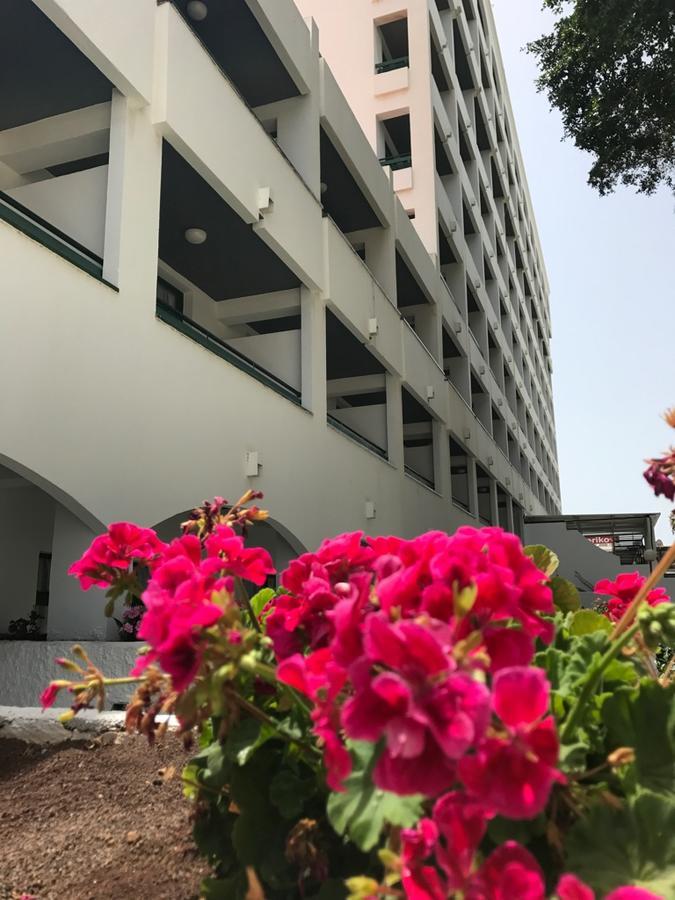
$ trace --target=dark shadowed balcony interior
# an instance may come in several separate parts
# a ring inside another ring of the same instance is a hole
[[[506,530],[509,530],[510,523],[508,511],[509,501],[508,495],[501,487],[497,486],[497,502],[498,522],[499,526]]]
[[[198,21],[189,15],[189,0],[171,0],[217,64],[233,83],[252,108],[297,96],[301,93],[285,65],[245,0],[205,0],[207,15]]]
[[[396,253],[396,282],[397,304],[398,308],[402,310],[414,307],[429,305],[429,299],[426,293],[421,286],[416,277],[412,268],[408,264],[401,252],[397,248]]]
[[[435,162],[437,174],[441,177],[444,177],[453,174],[453,170],[448,152],[447,146],[443,141],[437,127],[434,127]]]
[[[464,91],[475,90],[476,86],[474,83],[472,71],[469,62],[468,54],[464,45],[460,30],[455,19],[452,24],[453,36],[453,44],[455,64],[455,68],[460,87]]]
[[[379,74],[407,66],[409,62],[408,21],[405,16],[376,25],[376,49],[377,59],[375,65],[375,71]]]
[[[471,375],[471,407],[477,419],[489,434],[491,434],[492,421],[490,396],[488,392],[478,376],[472,370]]]
[[[104,237],[112,86],[107,79],[31,0],[2,0],[0,14],[0,218],[95,276],[101,277]]]
[[[452,502],[470,513],[470,492],[469,459],[467,452],[457,441],[450,436],[449,440],[451,487]]]
[[[480,466],[476,464],[476,476],[478,509],[478,516],[481,522],[486,525],[494,524],[492,517],[491,488],[491,479],[488,473]]]
[[[380,120],[379,124],[383,149],[383,154],[380,158],[381,164],[390,166],[394,170],[408,167],[412,164],[411,149],[411,140],[410,117],[408,113]]]
[[[181,295],[181,308],[168,302],[158,291],[158,314],[191,337],[280,392],[297,400],[301,389],[301,370],[300,281],[254,231],[201,177],[178,152],[165,142],[163,148],[162,183],[160,207],[159,269],[162,280]]]
[[[349,437],[381,456],[387,457],[386,371],[382,365],[356,335],[349,330],[333,312],[326,310],[326,366],[328,423]]]
[[[321,199],[324,210],[333,220],[344,234],[382,226],[380,220],[365,196],[357,180],[357,174],[351,162],[344,162],[349,157],[341,155],[327,132],[322,127],[320,138],[321,172]]]
[[[469,362],[453,335],[444,324],[442,337],[443,357],[443,366],[446,377],[466,402],[470,403],[471,398],[470,393]]]
[[[405,471],[431,488],[435,488],[435,471],[433,425],[433,418],[431,414],[409,391],[404,388],[402,394],[403,429],[404,439],[404,457]]]

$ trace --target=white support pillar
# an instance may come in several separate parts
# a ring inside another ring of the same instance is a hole
[[[402,472],[404,464],[403,423],[402,399],[401,388],[402,382],[399,376],[392,374],[386,374],[387,436],[387,445],[389,462]]]
[[[55,508],[52,547],[50,590],[47,626],[48,640],[93,640],[114,639],[117,633],[115,622],[106,619],[103,612],[105,603],[104,592],[96,588],[83,593],[77,580],[66,573],[73,562],[80,558],[95,536],[94,532],[60,504],[56,504]]]
[[[326,323],[325,302],[319,294],[302,286],[301,291],[301,369],[302,403],[304,407],[312,412],[318,421],[325,426],[327,403],[326,368]]]
[[[157,272],[162,141],[161,136],[152,124],[148,107],[140,107],[117,91],[113,91],[111,111],[110,148],[103,272],[104,279],[119,288],[121,292],[132,290],[140,294],[153,310],[155,305]]]

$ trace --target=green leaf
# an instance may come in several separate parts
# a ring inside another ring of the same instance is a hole
[[[315,793],[315,782],[311,779],[302,779],[289,769],[284,768],[275,775],[269,786],[269,796],[272,803],[279,811],[284,818],[291,819],[300,818],[307,800]]]
[[[232,829],[232,842],[238,859],[243,866],[258,866],[265,860],[274,844],[275,830],[275,822],[263,811],[247,811],[242,812],[237,818]]]
[[[552,576],[559,566],[559,560],[556,554],[551,550],[543,545],[528,545],[523,548],[525,554],[530,557],[538,568],[548,576]]]
[[[412,827],[421,816],[423,796],[417,795],[403,797],[379,789],[373,784],[372,773],[376,760],[377,746],[368,742],[354,741],[349,743],[354,765],[352,773],[345,781],[345,791],[330,794],[327,804],[328,820],[339,835],[347,835],[362,850],[367,851],[375,846],[386,824],[403,827]]]
[[[568,833],[565,846],[565,869],[573,872],[597,891],[600,896],[622,885],[636,885],[665,898],[675,897],[675,800],[670,796],[658,795],[648,791],[644,791],[628,800],[624,808],[617,810],[602,802],[596,802]]]
[[[556,607],[563,612],[574,612],[579,610],[581,603],[578,590],[571,582],[559,576],[553,576],[550,581],[550,586],[552,590],[554,602]]]
[[[262,725],[258,720],[251,718],[242,720],[227,736],[224,746],[224,751],[227,758],[241,766],[246,764],[255,750],[259,745]]]
[[[607,742],[610,750],[625,746],[634,748],[636,755],[634,766],[637,785],[662,793],[669,793],[675,800],[675,719],[672,712],[675,698],[675,684],[663,689],[657,682],[644,679],[637,690],[619,690],[605,702],[602,712],[603,720],[607,728]]]
[[[609,619],[600,613],[587,609],[581,609],[573,615],[569,628],[570,634],[574,636],[580,636],[599,631],[609,634],[612,629],[612,625]]]
[[[270,600],[274,598],[276,594],[276,590],[272,588],[263,588],[254,595],[250,600],[251,607],[256,617],[259,618],[264,608]]]

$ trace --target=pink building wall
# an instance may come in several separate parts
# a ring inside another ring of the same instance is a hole
[[[381,158],[385,153],[379,124],[381,120],[410,112],[412,169],[401,169],[391,173],[393,186],[406,211],[415,213],[414,224],[428,252],[435,255],[438,251],[434,153],[434,137],[431,86],[432,82],[429,29],[429,10],[427,0],[294,0],[304,17],[314,19],[319,29],[319,48],[373,148]],[[409,66],[376,75],[377,47],[377,25],[404,17],[408,20]]]

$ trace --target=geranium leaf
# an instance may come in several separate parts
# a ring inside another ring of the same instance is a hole
[[[566,841],[565,867],[590,885],[601,896],[622,885],[637,885],[665,898],[675,896],[675,799],[644,790],[631,799],[619,810],[597,801],[569,832]]]
[[[306,802],[315,790],[315,784],[313,780],[300,778],[293,772],[287,769],[283,769],[276,774],[270,783],[269,794],[271,802],[279,811],[284,818],[292,819],[300,816]]]
[[[571,582],[559,576],[553,576],[550,581],[550,586],[552,590],[554,602],[556,607],[563,612],[574,612],[579,610],[581,603],[578,590]]]
[[[537,567],[549,577],[553,575],[559,566],[559,559],[555,553],[544,545],[528,545],[523,548],[525,554],[531,558]]]
[[[592,633],[598,631],[609,633],[612,629],[612,625],[609,619],[597,612],[587,609],[583,609],[577,611],[572,618],[569,628],[570,634],[574,636],[580,636]]]
[[[675,798],[675,722],[672,712],[675,696],[675,684],[663,689],[657,682],[644,679],[636,690],[619,690],[607,699],[603,706],[602,716],[607,729],[609,750],[624,746],[634,748],[636,756],[634,767],[637,784],[655,791],[668,792]]]
[[[245,871],[240,871],[227,878],[221,879],[206,879],[202,882],[200,890],[200,897],[204,900],[245,900],[248,890],[248,880]]]
[[[347,835],[364,852],[373,848],[386,824],[409,828],[416,823],[421,816],[423,795],[401,796],[378,789],[373,783],[372,772],[376,756],[376,745],[365,742],[354,741],[349,743],[354,765],[351,775],[345,780],[345,791],[330,794],[327,804],[328,818],[336,832],[341,835]]]
[[[275,590],[271,588],[263,588],[254,595],[250,600],[251,607],[256,617],[259,618],[264,608],[270,600],[272,600],[276,594]]]

